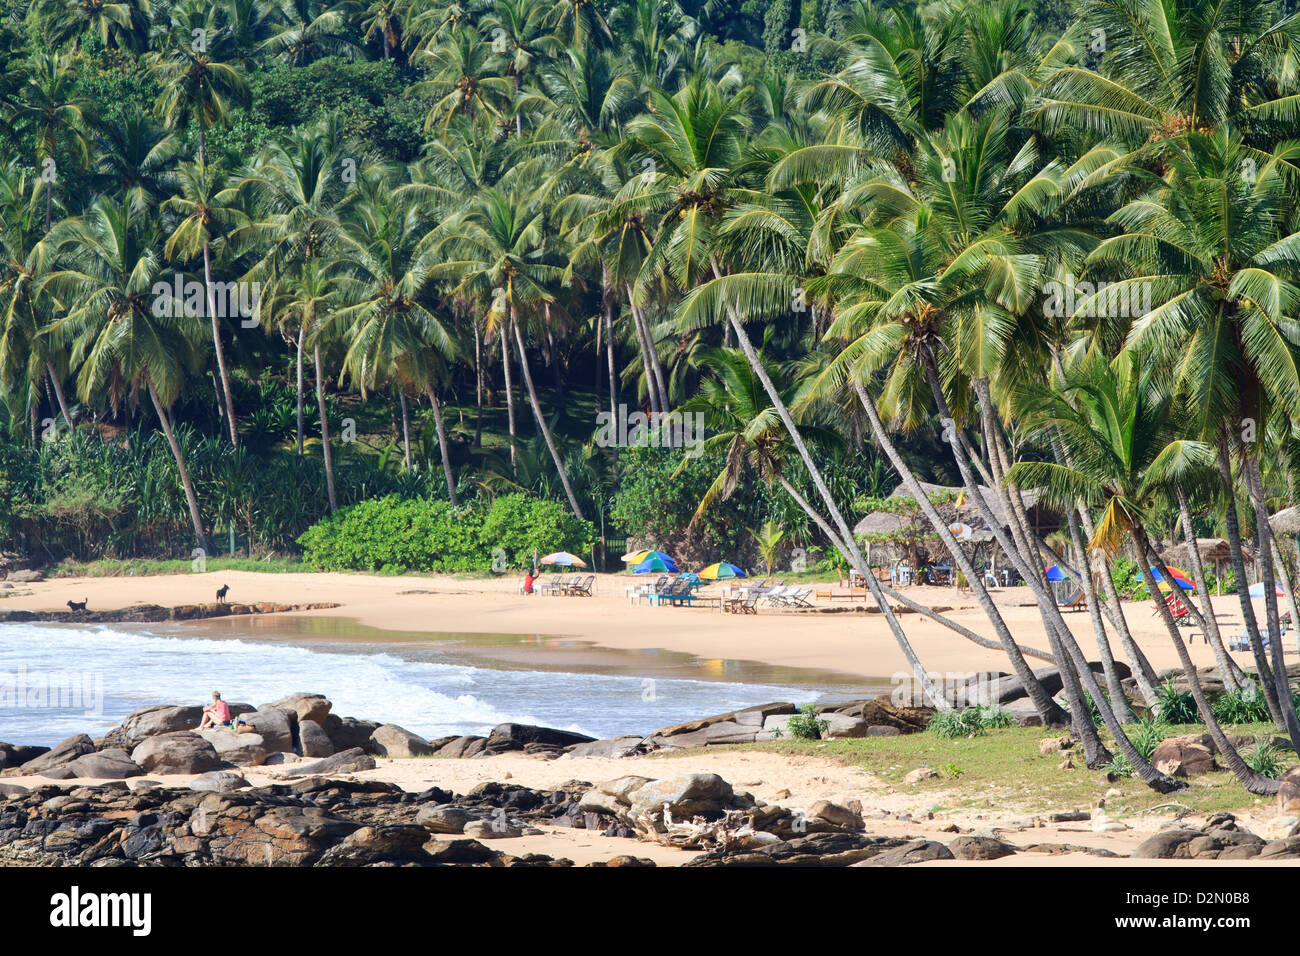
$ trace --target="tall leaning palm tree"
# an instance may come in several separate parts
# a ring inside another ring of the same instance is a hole
[[[36,150],[35,160],[40,169],[42,189],[45,193],[45,221],[47,230],[51,227],[54,187],[61,176],[56,163],[65,157],[85,163],[89,155],[84,132],[84,103],[74,92],[75,76],[67,57],[47,52],[33,54],[27,72],[26,80],[17,93],[6,101],[6,116],[13,125],[31,130],[34,138]]]
[[[174,458],[187,503],[197,546],[209,550],[195,487],[171,421],[170,410],[200,358],[191,323],[186,317],[183,303],[171,300],[171,284],[162,276],[161,235],[141,203],[128,200],[116,203],[102,197],[80,218],[63,221],[51,237],[61,267],[47,277],[38,292],[48,292],[66,304],[67,310],[50,325],[51,331],[67,335],[72,342],[72,359],[81,366],[77,378],[77,394],[87,405],[107,395],[115,407],[129,391],[142,387],[147,391]]]
[[[1069,465],[1056,462],[1017,462],[1011,469],[1011,478],[1045,489],[1046,496],[1068,508],[1079,498],[1100,509],[1102,516],[1090,546],[1114,555],[1127,538],[1135,542],[1143,579],[1151,595],[1160,593],[1151,566],[1163,567],[1148,537],[1149,509],[1170,488],[1213,462],[1210,446],[1176,436],[1172,423],[1176,408],[1167,391],[1157,387],[1154,367],[1144,364],[1130,352],[1123,352],[1111,362],[1092,354],[1068,373],[1059,390],[1039,387],[1030,403],[1030,418],[1039,434],[1056,436],[1071,453]],[[1278,785],[1249,769],[1217,723],[1194,664],[1165,602],[1156,603],[1202,718],[1225,761],[1245,787],[1253,793],[1274,793]]]

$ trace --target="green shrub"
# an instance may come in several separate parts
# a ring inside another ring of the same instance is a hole
[[[507,566],[515,569],[531,565],[533,551],[564,549],[581,552],[591,549],[595,534],[591,523],[574,518],[557,503],[516,494],[496,498],[490,505],[476,504],[456,509],[443,500],[421,498],[405,499],[393,495],[357,503],[312,526],[297,540],[304,550],[303,562],[322,570],[471,572],[501,569],[493,557],[503,552]]]
[[[1009,713],[995,706],[984,706],[955,710],[939,711],[934,714],[927,726],[928,730],[945,739],[983,735],[987,730],[1010,726],[1014,721]]]
[[[1271,717],[1265,696],[1254,686],[1244,689],[1238,689],[1218,695],[1212,702],[1211,709],[1214,716],[1221,724],[1236,724],[1271,721]]]
[[[1167,724],[1189,724],[1198,723],[1200,718],[1194,698],[1190,691],[1179,691],[1174,680],[1170,678],[1156,690],[1157,700],[1154,709],[1160,721]]]
[[[1129,738],[1134,747],[1142,758],[1149,762],[1158,744],[1169,736],[1171,728],[1160,718],[1147,718],[1140,721],[1127,730]]]
[[[809,740],[822,738],[829,728],[829,721],[818,717],[814,704],[808,704],[803,706],[798,714],[792,716],[787,725],[791,735],[797,739]]]
[[[1281,775],[1283,768],[1281,750],[1271,739],[1257,738],[1254,747],[1240,753],[1243,760],[1251,770],[1269,779],[1276,779]]]

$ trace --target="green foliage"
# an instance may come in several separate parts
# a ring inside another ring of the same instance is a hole
[[[1190,691],[1182,691],[1178,690],[1175,680],[1171,677],[1156,689],[1157,701],[1153,708],[1163,723],[1170,724],[1191,724],[1199,722],[1200,718],[1194,698]]]
[[[1256,738],[1254,746],[1241,752],[1242,759],[1249,768],[1267,779],[1276,779],[1282,774],[1285,764],[1282,750],[1271,738]]]
[[[1145,718],[1125,730],[1134,747],[1144,760],[1149,762],[1158,744],[1169,736],[1172,731],[1167,722],[1160,718]]]
[[[990,705],[971,708],[937,711],[932,717],[926,729],[941,738],[950,739],[983,735],[990,729],[1005,728],[1013,725],[1014,721],[1009,713],[995,706]]]
[[[476,504],[456,510],[446,501],[431,499],[403,499],[393,496],[359,502],[312,526],[299,539],[305,563],[322,570],[468,572],[495,570],[496,559],[502,555],[510,568],[530,566],[534,549],[543,552],[561,548],[577,552],[589,551],[594,539],[594,530],[588,522],[578,520],[556,503],[515,493],[495,499],[490,505]]]
[[[1216,720],[1224,724],[1237,724],[1270,721],[1271,717],[1265,696],[1256,688],[1252,687],[1245,689],[1237,689],[1218,695],[1211,703],[1211,710]]]
[[[815,705],[807,704],[801,708],[799,713],[792,716],[788,722],[787,726],[792,736],[797,739],[821,739],[829,729],[829,721],[818,717]]]

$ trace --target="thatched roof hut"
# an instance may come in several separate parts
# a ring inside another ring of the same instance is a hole
[[[965,489],[921,482],[922,489],[927,496],[952,495],[956,500],[936,506],[940,516],[949,524],[962,523],[972,528],[972,534],[967,543],[974,546],[995,545],[995,535],[983,520],[977,507],[972,503],[956,504]],[[854,535],[859,538],[888,537],[915,525],[907,516],[885,511],[875,511],[864,516],[853,528]],[[1033,489],[1021,491],[1027,514],[1036,531],[1043,537],[1060,529],[1062,518],[1059,512],[1042,502],[1040,492]],[[980,490],[994,515],[1004,529],[1009,525],[1008,511],[996,490],[980,485]],[[912,497],[904,485],[900,484],[890,493],[889,498],[908,498]],[[917,521],[924,527],[929,527],[926,518],[918,515]]]
[[[1269,520],[1270,526],[1274,534],[1295,537],[1300,536],[1300,507],[1293,506],[1284,509],[1271,516]]]
[[[1219,567],[1229,564],[1231,560],[1230,544],[1224,539],[1214,538],[1197,538],[1196,547],[1203,564],[1212,567]],[[1187,542],[1181,542],[1166,548],[1160,552],[1160,557],[1166,564],[1185,569],[1189,569],[1189,546]],[[1243,548],[1243,558],[1246,563],[1253,563],[1253,557],[1248,549]]]

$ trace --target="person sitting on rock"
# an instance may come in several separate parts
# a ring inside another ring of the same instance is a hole
[[[221,697],[220,692],[214,691],[212,695],[213,699],[212,703],[203,709],[203,717],[198,729],[203,729],[221,727],[230,723],[231,719],[231,714],[229,706]]]

